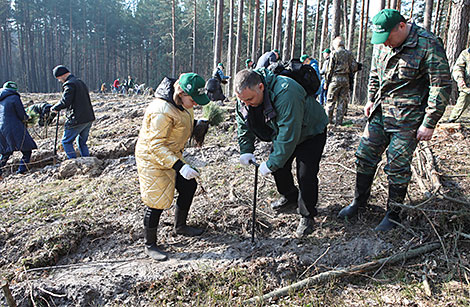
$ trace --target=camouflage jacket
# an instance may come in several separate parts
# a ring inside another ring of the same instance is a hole
[[[382,109],[385,130],[413,130],[422,125],[428,128],[434,128],[443,114],[451,92],[451,79],[448,61],[441,41],[431,33],[413,23],[408,36],[401,46],[391,49],[382,44],[374,46],[369,81],[369,101],[374,103],[371,115],[377,110]]]
[[[349,74],[357,72],[358,68],[358,64],[355,59],[352,53],[348,49],[347,51],[344,47],[340,47],[331,53],[326,72],[325,78],[327,83],[334,81],[339,82],[349,82]]]
[[[455,81],[458,82],[463,79],[468,87],[470,84],[470,48],[466,48],[468,49],[463,50],[457,59],[452,69],[452,75]]]

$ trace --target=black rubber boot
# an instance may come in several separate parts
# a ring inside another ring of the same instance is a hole
[[[371,186],[373,181],[374,175],[370,175],[359,173],[357,173],[356,178],[355,194],[352,202],[347,206],[342,209],[338,214],[338,218],[350,218],[354,216],[358,213],[359,208],[363,208],[366,207],[368,198],[369,198],[371,191]]]
[[[158,261],[162,261],[167,260],[167,255],[163,253],[163,252],[159,250],[156,244],[157,234],[157,228],[154,228],[144,227],[145,233],[145,251],[147,255],[153,259]]]
[[[187,215],[188,217],[189,210],[183,210],[176,206],[175,211],[175,219],[174,232],[181,235],[188,236],[198,236],[202,234],[204,230],[196,228],[192,227],[186,225]]]
[[[391,205],[391,202],[394,202],[402,204],[405,198],[407,190],[407,186],[397,185],[389,185],[389,196],[387,204],[387,212],[385,216],[379,224],[375,229],[375,231],[387,232],[398,225],[392,221],[399,222],[400,224],[401,220],[400,216],[401,208],[396,206]]]

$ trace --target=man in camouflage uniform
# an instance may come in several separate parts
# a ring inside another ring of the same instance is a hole
[[[459,91],[459,96],[450,116],[448,122],[454,122],[458,120],[461,116],[470,103],[470,88],[467,86],[470,85],[470,48],[462,51],[453,67],[452,71],[452,75],[454,79],[457,83]]]
[[[333,123],[333,115],[336,103],[336,118],[335,125],[341,125],[343,121],[345,107],[350,99],[349,92],[349,77],[350,73],[355,73],[358,69],[358,64],[350,51],[344,48],[344,43],[341,37],[336,37],[332,43],[334,50],[331,55],[325,77],[324,90],[328,89],[327,96],[326,110],[329,120],[329,124]]]
[[[411,176],[410,164],[418,141],[431,139],[436,125],[443,114],[451,92],[451,78],[445,51],[441,42],[431,33],[413,23],[407,23],[397,10],[386,9],[379,12],[372,20],[373,26],[372,44],[375,44],[372,60],[369,83],[369,101],[363,109],[368,121],[356,153],[357,174],[354,201],[340,211],[338,217],[349,218],[357,214],[359,209],[366,206],[375,172],[384,151],[386,150],[387,162],[385,169],[389,183],[389,191],[386,216],[374,230],[379,231],[387,231],[393,228],[399,220],[400,207],[392,205],[396,203],[403,203]]]

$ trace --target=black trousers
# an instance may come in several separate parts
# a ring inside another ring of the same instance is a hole
[[[317,215],[316,205],[318,200],[318,178],[319,166],[324,147],[326,143],[326,128],[324,132],[306,140],[297,146],[294,152],[283,167],[273,173],[278,192],[290,201],[298,200],[298,212],[304,217],[312,217]],[[295,157],[296,161],[297,176],[299,188],[295,187],[292,172],[292,164]]]
[[[183,211],[189,211],[193,198],[197,188],[197,183],[195,179],[188,180],[183,177],[177,172],[176,177],[175,187],[179,194],[176,202],[176,206]],[[144,226],[150,228],[156,228],[159,222],[160,216],[163,210],[151,208],[146,206],[144,214]]]

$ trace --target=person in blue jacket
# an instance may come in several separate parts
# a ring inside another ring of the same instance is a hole
[[[30,161],[32,150],[38,147],[30,135],[26,127],[25,123],[28,118],[18,92],[17,93],[18,88],[16,83],[12,81],[7,81],[0,90],[0,175],[0,179],[3,172],[3,170],[8,160],[14,151],[21,151],[23,155],[16,173],[21,174],[27,171],[27,165]]]

